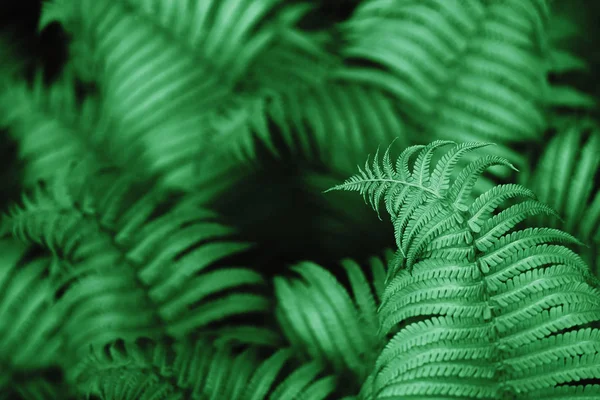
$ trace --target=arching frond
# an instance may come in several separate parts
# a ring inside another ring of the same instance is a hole
[[[544,104],[545,61],[546,53],[545,32],[548,15],[546,2],[542,0],[524,1],[517,0],[494,2],[476,0],[420,1],[385,0],[363,1],[348,21],[341,25],[349,43],[341,52],[344,57],[376,63],[380,68],[357,67],[341,73],[344,77],[382,89],[396,97],[400,102],[400,112],[416,135],[427,134],[425,141],[444,139],[459,141],[492,141],[502,144],[493,151],[503,151],[514,164],[519,155],[504,144],[534,140],[539,138],[545,125],[543,108]]]
[[[49,180],[57,170],[66,167],[68,163],[75,161],[87,165],[88,176],[99,166],[116,164],[117,154],[108,154],[109,146],[104,146],[108,127],[102,120],[96,99],[87,98],[82,105],[77,104],[74,81],[68,74],[60,81],[48,88],[44,85],[41,71],[38,72],[31,88],[26,81],[16,81],[4,87],[0,94],[0,125],[8,129],[11,136],[18,142],[19,156],[25,165],[23,185],[29,187],[39,180]],[[80,169],[85,168],[81,164]]]
[[[0,244],[0,360],[1,367],[0,378],[0,390],[3,395],[21,396],[26,399],[36,400],[64,398],[69,389],[59,380],[52,380],[48,372],[60,375],[64,368],[72,361],[69,353],[65,352],[65,337],[60,328],[66,319],[65,309],[61,303],[54,302],[55,288],[45,277],[49,268],[50,258],[33,256],[32,249],[12,239],[2,238]]]
[[[377,336],[379,322],[376,317],[376,309],[379,302],[379,291],[371,289],[367,279],[358,265],[353,260],[345,259],[342,264],[348,276],[352,290],[352,297],[330,272],[311,262],[303,262],[292,268],[301,275],[301,279],[285,279],[280,277],[275,279],[275,291],[278,301],[276,314],[283,330],[294,348],[306,359],[316,360],[330,367],[338,374],[353,374],[359,382],[363,381],[374,364],[374,359],[369,359],[370,355],[377,354],[381,345],[381,337]],[[372,258],[370,264],[373,278],[383,278],[386,269],[380,258]]]
[[[214,327],[208,325],[239,314],[268,312],[271,304],[260,289],[265,283],[261,275],[247,268],[234,266],[215,269],[211,265],[251,247],[249,243],[239,242],[233,237],[235,230],[218,222],[218,217],[215,213],[196,206],[193,196],[185,196],[164,211],[165,201],[158,193],[149,192],[141,195],[128,178],[107,174],[70,193],[54,193],[50,196],[40,196],[3,220],[5,228],[21,239],[44,245],[65,262],[67,268],[53,276],[53,280],[64,292],[64,300],[72,318],[62,326],[69,335],[69,344],[76,351],[92,343],[103,344],[118,338],[159,337],[168,336],[177,338],[196,332],[201,326],[209,331]],[[259,335],[242,338],[243,326],[236,334],[234,326],[223,327],[232,340],[262,341]]]
[[[600,179],[600,131],[596,123],[590,120],[579,121],[571,120],[559,129],[558,134],[549,141],[531,175],[521,181],[534,190],[541,200],[553,207],[563,219],[537,218],[536,222],[542,225],[563,229],[577,237],[591,247],[582,250],[588,261],[594,268],[596,275],[600,278],[600,255],[597,248],[600,243],[600,187],[598,183]]]
[[[324,374],[321,367],[313,362],[296,367],[291,361],[292,352],[288,349],[279,350],[262,362],[258,359],[258,352],[252,348],[236,354],[229,347],[215,348],[208,343],[183,341],[170,348],[162,344],[149,343],[143,346],[132,342],[117,343],[107,346],[107,352],[98,347],[72,376],[83,394],[100,396],[103,400],[130,399],[153,399],[157,396],[166,399],[182,399],[281,400],[300,398],[314,400],[331,399],[330,395],[337,386],[336,378]]]
[[[546,228],[514,230],[518,223],[532,215],[557,213],[547,205],[531,198],[534,193],[518,185],[498,186],[472,201],[468,195],[480,174],[491,165],[510,165],[507,160],[484,155],[461,170],[456,178],[450,179],[454,156],[481,147],[479,143],[454,144],[430,171],[430,162],[436,149],[452,143],[437,140],[425,146],[413,146],[404,151],[394,168],[386,152],[382,163],[378,157],[356,175],[331,190],[358,190],[376,210],[382,198],[392,219],[402,254],[389,266],[388,276],[379,311],[381,333],[390,334],[391,339],[382,351],[362,393],[369,399],[411,396],[453,396],[463,398],[539,397],[555,391],[576,398],[600,394],[598,386],[578,382],[598,376],[597,350],[600,346],[600,333],[595,326],[600,320],[600,292],[588,267],[581,257],[566,247],[552,243],[580,244],[575,237],[559,230]],[[497,210],[502,202],[512,197],[525,198],[502,210]],[[410,169],[410,156],[416,153],[417,157]]]
[[[205,148],[217,135],[229,136],[228,129],[215,122],[222,111],[236,116],[226,124],[235,127],[235,119],[242,119],[242,127],[252,126],[266,147],[274,152],[273,144],[262,115],[237,109],[234,99],[246,96],[260,108],[266,100],[264,87],[252,88],[246,79],[265,52],[281,46],[289,53],[319,53],[318,46],[311,48],[310,43],[293,25],[308,11],[306,5],[298,4],[282,7],[279,0],[248,1],[244,0],[212,1],[101,1],[80,2],[56,2],[44,10],[49,14],[41,18],[44,24],[58,19],[74,36],[72,51],[74,58],[89,60],[87,70],[95,71],[104,113],[114,122],[120,133],[117,141],[123,146],[141,143],[147,150],[151,170],[163,177],[169,186],[186,187],[193,181],[197,158],[209,158],[216,148]],[[292,63],[281,67],[287,79],[303,70]],[[252,143],[241,131],[240,136],[247,145]],[[257,122],[248,126],[247,118]],[[215,172],[203,169],[202,174]]]

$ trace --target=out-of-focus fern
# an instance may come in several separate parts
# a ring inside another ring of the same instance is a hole
[[[374,371],[363,389],[363,399],[418,396],[500,399],[510,396],[517,398],[579,397],[600,396],[600,386],[576,382],[597,377],[600,372],[600,331],[592,325],[600,320],[600,292],[588,266],[577,254],[562,245],[580,243],[572,236],[559,230],[547,228],[512,230],[529,215],[556,214],[550,207],[534,199],[533,193],[522,186],[510,184],[497,186],[471,201],[469,193],[480,174],[491,165],[510,165],[507,160],[488,155],[471,162],[452,181],[449,176],[464,153],[483,147],[481,143],[466,143],[452,146],[431,169],[431,160],[436,149],[452,143],[445,141],[435,141],[426,146],[414,146],[405,150],[394,166],[387,151],[381,161],[377,155],[371,165],[332,190],[358,190],[377,211],[383,200],[394,224],[399,252],[396,262],[390,265],[379,311],[381,331],[393,335],[379,356]],[[497,213],[500,203],[514,197],[526,198]],[[416,153],[417,157],[410,169],[410,157]]]
[[[122,342],[110,346],[105,350],[96,347],[90,357],[73,370],[72,379],[81,392],[88,395],[93,394],[106,400],[127,399],[149,400],[157,398],[173,400],[195,399],[270,400],[304,399],[323,400],[334,390],[338,383],[334,376],[324,374],[321,367],[315,361],[290,369],[292,352],[288,349],[279,350],[261,363],[257,349],[249,349],[237,355],[229,348],[213,348],[210,343],[182,341],[171,347],[162,344]]]
[[[88,164],[89,170],[108,163],[106,157],[111,155],[100,150],[109,150],[100,146],[106,133],[100,123],[97,103],[89,97],[82,106],[78,106],[72,79],[67,78],[48,89],[44,87],[41,71],[38,71],[32,88],[24,81],[17,80],[6,86],[0,94],[0,125],[8,128],[12,136],[19,144],[19,155],[26,167],[22,183],[27,187],[31,187],[36,181],[52,178],[56,171],[65,167],[65,163],[74,160]]]
[[[584,34],[574,22],[563,16],[553,15],[549,24],[548,39],[551,45],[549,54],[547,60],[547,67],[548,74],[557,75],[569,73],[584,73],[589,72],[589,66],[586,61],[572,52],[565,43],[570,39]],[[576,109],[592,109],[596,107],[597,103],[593,97],[574,88],[569,85],[563,85],[552,84],[548,86],[546,99],[549,106],[556,107]],[[550,113],[550,124],[555,115]]]
[[[65,366],[68,355],[65,351],[65,337],[60,328],[67,318],[63,304],[54,302],[55,287],[45,277],[50,261],[50,257],[35,257],[33,248],[24,245],[11,238],[0,238],[0,361],[2,372],[0,376],[0,391],[3,395],[14,396],[23,396],[29,399],[62,399],[70,389],[61,382],[54,382],[45,376],[45,371],[52,369],[60,370]]]
[[[180,1],[125,1],[55,2],[48,5],[47,16],[41,18],[41,26],[58,19],[74,37],[72,49],[78,59],[88,59],[101,93],[103,109],[122,128],[121,142],[125,145],[138,141],[142,142],[151,156],[151,170],[164,175],[167,182],[180,187],[189,186],[198,157],[212,157],[211,153],[222,148],[211,146],[211,152],[201,151],[217,135],[229,136],[229,130],[218,124],[219,114],[231,112],[241,119],[242,127],[251,126],[266,147],[274,151],[265,116],[260,113],[266,100],[265,93],[271,90],[264,85],[249,89],[244,79],[270,48],[282,48],[295,57],[305,52],[326,54],[292,27],[307,10],[305,4],[282,7],[279,0],[253,2],[233,0],[225,2],[192,2]],[[302,70],[294,63],[280,64],[285,81],[296,75],[302,77]],[[252,136],[244,135],[244,145],[252,144]],[[250,97],[241,109],[238,98]],[[265,74],[259,70],[256,75]]]
[[[269,300],[258,289],[266,284],[260,274],[244,267],[210,268],[218,261],[241,252],[251,245],[231,238],[236,231],[218,222],[218,216],[213,212],[196,207],[193,196],[187,196],[164,210],[166,200],[152,192],[140,195],[139,185],[109,173],[97,175],[93,181],[78,181],[74,177],[54,184],[47,193],[40,189],[32,199],[26,198],[23,207],[15,209],[2,220],[2,228],[24,241],[44,246],[60,261],[62,268],[51,273],[55,288],[63,291],[65,306],[69,309],[70,319],[62,326],[69,338],[69,345],[75,351],[86,348],[89,343],[105,344],[120,338],[134,340],[140,337],[161,338],[167,337],[180,338],[194,333],[199,327],[210,328],[209,324],[240,314],[267,312],[270,306]],[[241,327],[237,335],[234,328],[225,326],[225,333],[234,341],[277,343],[278,337],[266,329]]]
[[[256,160],[256,140],[274,155],[280,156],[280,142],[291,152],[310,162],[325,163],[332,169],[345,170],[352,167],[363,152],[391,139],[390,132],[400,132],[402,127],[391,98],[379,90],[331,74],[344,69],[341,59],[325,50],[331,39],[327,32],[308,33],[295,29],[295,24],[311,8],[305,3],[284,5],[279,0],[257,1],[162,1],[91,2],[89,6],[62,1],[49,2],[43,11],[40,28],[58,19],[74,37],[71,48],[76,60],[88,60],[84,67],[78,69],[92,74],[100,89],[107,114],[123,125],[123,145],[141,140],[149,152],[152,171],[169,175],[164,179],[177,186],[188,186],[195,166],[201,167],[202,175],[223,167],[231,159]],[[269,129],[269,120],[279,128],[281,136]]]
[[[553,207],[564,220],[559,220],[552,218],[537,218],[538,223],[570,232],[589,247],[581,251],[599,279],[600,277],[600,222],[600,131],[596,123],[590,120],[571,120],[558,127],[558,134],[551,138],[531,176],[522,180],[523,184],[534,190],[541,200]]]
[[[545,1],[464,1],[460,0],[434,1],[372,0],[362,2],[350,20],[342,25],[350,44],[342,51],[345,57],[370,61],[379,65],[381,69],[357,68],[343,74],[387,91],[399,100],[401,116],[408,122],[414,135],[425,135],[425,142],[435,138],[461,141],[478,140],[492,140],[504,144],[535,140],[539,138],[544,127],[543,99],[545,76],[544,60],[546,54],[545,29],[548,12]],[[522,158],[508,146],[498,146],[494,151],[520,164]]]

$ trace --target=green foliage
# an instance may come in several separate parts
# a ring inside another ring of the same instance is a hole
[[[67,59],[55,78],[40,54],[27,54],[29,44],[18,23],[0,30],[0,126],[4,147],[17,149],[0,177],[1,193],[10,201],[0,220],[0,399],[162,399],[303,400],[600,398],[600,174],[600,140],[596,120],[596,99],[584,82],[590,81],[590,58],[576,50],[585,33],[571,16],[543,0],[46,0],[36,25],[39,40],[53,29],[66,32]],[[346,191],[359,191],[380,218],[362,205],[359,197]],[[6,190],[17,185],[22,192],[21,201]],[[344,180],[367,158],[359,173]]]
[[[548,226],[559,228],[571,233],[584,242],[588,247],[581,250],[587,261],[599,277],[600,275],[600,261],[597,250],[600,243],[600,132],[596,123],[590,120],[566,120],[557,128],[558,132],[547,144],[533,172],[526,181],[528,186],[532,188],[541,200],[553,207],[564,219],[560,220],[541,218],[538,223]]]
[[[497,164],[511,165],[505,160],[492,156],[480,157],[461,170],[455,180],[449,178],[459,159],[465,153],[484,145],[477,143],[454,144],[431,169],[431,159],[436,149],[453,143],[437,140],[425,146],[411,146],[403,152],[394,167],[387,150],[381,162],[376,154],[373,164],[331,190],[358,190],[377,210],[382,199],[394,225],[398,246],[403,253],[389,271],[378,312],[381,332],[393,335],[378,357],[366,398],[417,396],[448,396],[462,398],[544,398],[552,394],[556,384],[570,384],[561,388],[561,395],[600,396],[600,385],[579,386],[576,382],[597,377],[600,372],[600,330],[591,326],[599,321],[600,291],[588,265],[575,253],[566,247],[552,243],[581,243],[572,236],[557,229],[540,228],[512,230],[529,215],[556,214],[550,207],[532,198],[534,193],[520,185],[500,185],[482,194],[474,201],[468,198],[476,179],[489,166]],[[503,201],[516,197],[526,198],[499,212],[494,212]],[[413,154],[417,155],[411,170],[409,163]]]
[[[292,344],[298,348],[300,354],[306,348],[308,358],[331,364],[333,370],[340,374],[348,373],[360,382],[364,380],[373,366],[375,360],[371,358],[378,350],[381,344],[381,339],[378,335],[379,324],[376,307],[382,293],[385,268],[381,259],[373,258],[370,262],[375,288],[375,296],[358,264],[348,259],[342,261],[350,282],[355,299],[353,302],[347,291],[341,286],[333,275],[326,270],[313,263],[305,262],[292,268],[301,275],[302,280],[287,281],[282,278],[275,279],[275,292],[279,305],[276,311],[282,327]]]

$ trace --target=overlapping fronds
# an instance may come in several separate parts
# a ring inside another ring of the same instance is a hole
[[[0,28],[0,129],[5,135],[4,163],[14,165],[1,184],[23,187],[22,202],[0,190],[12,204],[0,219],[0,399],[215,400],[567,399],[600,398],[600,280],[588,266],[599,267],[600,225],[600,137],[593,119],[596,103],[587,81],[596,61],[576,48],[587,31],[543,0],[46,0],[30,29],[40,36],[23,36],[28,24]],[[356,175],[329,190],[358,191],[379,215],[383,203],[392,223],[381,222],[350,193],[322,194],[371,152],[376,154]],[[55,34],[61,43],[60,66],[49,66]],[[376,258],[395,240],[398,252]],[[378,149],[394,139],[399,151]]]
[[[236,355],[230,348],[215,348],[209,343],[183,341],[171,347],[162,344],[148,343],[119,342],[107,346],[106,351],[99,347],[71,374],[82,394],[94,394],[105,400],[128,399],[148,400],[157,398],[173,400],[196,399],[269,400],[285,400],[295,398],[318,400],[328,399],[338,384],[334,376],[324,374],[322,368],[315,362],[295,366],[291,358],[292,351],[288,349],[279,350],[264,361],[260,362],[257,349],[250,348]]]
[[[0,243],[0,361],[2,372],[0,382],[0,392],[15,399],[18,395],[28,399],[59,399],[66,395],[67,387],[63,387],[61,382],[52,381],[48,376],[48,371],[61,371],[61,357],[65,356],[64,337],[60,328],[66,319],[65,309],[61,303],[54,301],[55,289],[48,280],[43,279],[48,272],[49,257],[36,257],[28,247],[11,238],[1,238]]]
[[[64,301],[71,317],[62,326],[69,336],[69,345],[75,350],[83,349],[90,343],[104,344],[118,338],[161,337],[169,336],[177,338],[197,332],[198,328],[213,329],[208,325],[238,314],[267,312],[271,303],[260,289],[265,283],[260,274],[247,268],[234,266],[211,268],[214,264],[250,248],[250,244],[234,239],[235,230],[222,224],[214,212],[197,207],[192,196],[186,196],[169,206],[155,191],[140,195],[139,188],[128,179],[108,173],[86,182],[64,178],[72,186],[56,184],[46,193],[40,190],[20,208],[15,209],[3,219],[3,229],[24,241],[39,244],[49,249],[63,264],[61,269],[52,273],[52,280],[56,288],[64,292]],[[222,326],[230,339],[240,341],[277,342],[277,335],[259,326],[237,327]]]
[[[290,54],[319,53],[319,49],[294,29],[294,24],[309,9],[301,4],[281,7],[278,0],[252,2],[243,0],[213,1],[104,1],[55,2],[47,6],[40,27],[58,19],[74,36],[72,55],[81,60],[88,60],[86,71],[92,71],[100,89],[104,114],[111,118],[120,129],[120,143],[125,146],[141,142],[151,156],[149,168],[164,177],[172,186],[185,187],[193,182],[196,159],[209,157],[219,146],[203,152],[207,142],[229,136],[227,129],[215,129],[215,123],[223,111],[242,121],[243,127],[250,126],[265,146],[275,152],[263,115],[257,115],[266,99],[265,93],[269,88],[259,85],[255,91],[247,80],[255,63],[270,49],[283,47]],[[253,97],[249,102],[258,106],[258,111],[240,110],[234,99],[246,93]],[[283,74],[288,79],[302,71],[293,62],[281,65]],[[239,132],[243,142],[252,146],[252,138]],[[235,128],[234,120],[227,123]],[[265,71],[254,71],[257,76]]]
[[[545,36],[548,13],[546,3],[541,0],[523,1],[519,0],[497,1],[465,0],[431,1],[374,0],[361,3],[355,13],[342,27],[349,43],[342,51],[343,57],[373,62],[380,68],[360,67],[342,72],[343,76],[361,81],[390,93],[400,101],[400,113],[418,135],[426,135],[425,141],[444,139],[460,141],[492,141],[505,144],[539,139],[545,126],[544,113],[545,58],[547,51]],[[504,144],[495,149],[498,155],[507,156],[515,163],[519,155]]]
[[[387,151],[381,163],[377,155],[372,165],[333,189],[359,191],[378,210],[380,200],[384,200],[393,221],[400,251],[396,263],[390,266],[379,312],[381,332],[393,335],[380,355],[364,393],[367,398],[385,398],[409,396],[423,396],[502,399],[508,397],[526,398],[543,397],[554,391],[573,398],[600,395],[600,385],[586,385],[585,380],[597,377],[600,371],[600,331],[593,326],[600,320],[600,294],[589,268],[580,256],[561,244],[579,244],[575,237],[556,229],[546,228],[514,230],[518,223],[531,215],[556,213],[547,205],[534,199],[533,192],[519,185],[500,185],[471,201],[468,196],[478,176],[491,165],[510,165],[507,160],[492,156],[480,157],[461,170],[456,179],[449,178],[462,154],[484,146],[480,143],[455,144],[438,140],[426,146],[413,146],[405,150],[393,166]],[[437,148],[453,145],[431,169],[431,160]],[[505,201],[512,198],[523,198],[501,211],[496,209]],[[410,157],[417,156],[411,169]]]
[[[369,358],[377,354],[382,343],[378,333],[379,323],[376,312],[385,276],[385,267],[380,258],[373,258],[370,263],[373,279],[367,279],[361,269],[354,261],[348,259],[341,261],[351,284],[353,296],[341,285],[331,273],[316,264],[308,262],[300,263],[292,268],[300,275],[302,279],[275,278],[275,291],[278,301],[277,316],[288,339],[299,354],[303,354],[306,360],[316,360],[331,367],[337,374],[351,374],[361,383],[372,370],[375,360]],[[375,290],[371,289],[369,280],[373,281]]]
[[[558,127],[558,134],[550,139],[531,175],[523,180],[523,184],[533,189],[540,199],[554,208],[563,219],[537,218],[536,222],[541,225],[562,229],[574,235],[589,247],[581,250],[600,279],[600,255],[597,250],[600,240],[600,133],[597,123],[591,120],[571,120]]]

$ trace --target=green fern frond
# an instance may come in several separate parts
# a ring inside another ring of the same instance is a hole
[[[309,400],[325,400],[337,386],[336,378],[323,374],[320,366],[313,362],[292,368],[290,349],[281,349],[262,362],[259,361],[256,349],[250,348],[236,355],[229,347],[215,348],[208,343],[183,341],[170,348],[162,344],[149,343],[143,346],[134,342],[115,343],[108,346],[106,352],[99,346],[72,376],[83,394],[100,396],[104,400],[115,400],[154,399],[159,393],[161,398],[182,399],[281,400],[300,398]]]
[[[335,70],[324,76],[321,81],[296,91],[288,91],[274,97],[268,109],[269,115],[282,131],[282,137],[286,146],[295,158],[326,166],[332,171],[347,172],[355,165],[361,154],[375,148],[381,143],[389,142],[392,138],[390,132],[404,132],[403,124],[397,115],[393,99],[381,90],[347,80],[335,78]],[[402,146],[408,145],[406,133],[399,136]]]
[[[586,61],[569,50],[568,41],[576,37],[582,37],[586,34],[571,20],[562,15],[553,14],[549,23],[548,38],[550,45],[546,68],[548,74],[558,75],[568,73],[582,73],[589,72],[590,67]],[[566,85],[548,84],[546,89],[548,93],[545,97],[548,105],[552,107],[558,107],[589,110],[594,108],[597,104],[596,100],[591,96],[570,86]]]
[[[164,196],[152,191],[140,196],[136,186],[126,177],[115,178],[112,174],[101,176],[73,193],[38,198],[3,221],[5,228],[23,240],[45,245],[69,267],[51,278],[63,291],[72,318],[63,327],[69,335],[69,342],[76,351],[91,343],[106,343],[117,338],[160,337],[165,335],[178,338],[238,314],[269,311],[269,300],[258,290],[266,283],[258,273],[243,267],[210,268],[218,261],[243,251],[251,245],[237,241],[232,237],[236,231],[218,222],[218,216],[213,212],[196,207],[194,196],[185,196],[165,211],[160,210],[164,203]],[[233,340],[243,339],[233,326],[223,327]],[[83,211],[78,199],[93,199]],[[261,340],[255,336],[248,341]]]
[[[600,189],[597,185],[600,165],[600,131],[596,123],[590,120],[577,121],[571,120],[560,127],[557,135],[550,139],[531,175],[522,179],[522,183],[532,188],[539,196],[540,200],[546,202],[555,209],[564,221],[548,218],[537,218],[536,223],[564,230],[574,235],[590,247],[582,250],[595,273],[600,278],[600,256],[597,248],[600,241]]]
[[[45,88],[41,71],[37,72],[31,87],[24,81],[17,81],[5,86],[0,93],[0,125],[8,129],[11,136],[18,142],[19,156],[25,163],[24,184],[28,188],[37,181],[50,179],[56,170],[63,168],[68,162],[77,161],[82,169],[82,164],[87,164],[88,175],[101,166],[114,164],[117,159],[116,154],[107,153],[108,146],[104,146],[109,126],[102,120],[96,99],[88,98],[78,106],[75,91],[74,78],[68,73],[49,88]]]
[[[272,48],[283,47],[292,52],[320,52],[309,45],[294,28],[294,24],[307,10],[305,5],[279,6],[280,0],[268,0],[256,2],[228,0],[228,2],[110,1],[83,3],[58,3],[48,9],[51,16],[43,19],[47,22],[58,17],[67,30],[74,35],[73,56],[80,60],[87,57],[100,73],[96,78],[100,91],[104,113],[114,122],[120,133],[119,142],[125,147],[135,143],[142,143],[149,159],[149,169],[163,176],[168,186],[187,187],[195,180],[194,169],[198,158],[209,158],[215,149],[222,151],[220,146],[208,146],[215,136],[229,137],[229,132],[214,124],[222,110],[239,118],[244,127],[248,118],[254,121],[251,129],[272,152],[276,153],[263,116],[243,109],[236,114],[237,100],[241,94],[250,93],[250,103],[260,106],[266,101],[264,88],[244,88],[245,79],[251,72],[254,64]],[[240,132],[243,142],[248,145],[253,142]],[[291,75],[295,65],[290,64],[286,79]],[[79,48],[84,48],[85,55],[74,52]],[[215,174],[211,170],[203,169],[203,174]],[[256,151],[251,148],[246,150],[252,154]]]
[[[389,146],[386,151],[381,164],[377,153],[371,167],[367,161],[363,170],[359,168],[359,173],[340,185],[328,190],[350,190],[359,191],[378,213],[379,205],[383,198],[387,209],[392,218],[398,247],[407,258],[407,266],[412,265],[421,251],[425,250],[427,242],[443,231],[464,221],[465,213],[469,208],[466,203],[478,177],[485,168],[494,165],[512,165],[505,160],[494,156],[483,157],[471,163],[460,172],[453,185],[449,185],[449,178],[459,158],[466,153],[485,146],[481,143],[466,143],[456,146],[439,161],[432,175],[430,168],[430,163],[436,148],[452,144],[452,142],[440,140],[433,142],[426,146],[410,146],[399,157],[394,168],[389,158]],[[418,151],[420,152],[412,170],[409,172],[409,158]],[[491,199],[500,201],[501,189]],[[426,232],[426,236],[416,240],[416,234]],[[419,219],[413,219],[413,215],[420,215]]]
[[[467,198],[478,176],[490,165],[511,165],[505,160],[484,155],[464,168],[455,179],[439,171],[453,170],[449,161],[453,155],[482,147],[478,142],[455,145],[436,163],[433,174],[429,166],[434,150],[452,143],[437,141],[425,146],[414,146],[404,151],[394,169],[387,152],[382,163],[376,156],[372,165],[331,190],[358,190],[376,208],[380,200],[384,199],[405,256],[398,256],[398,264],[391,263],[379,311],[381,333],[392,334],[391,339],[379,355],[375,368],[367,381],[371,387],[361,390],[367,399],[409,396],[453,396],[463,398],[537,397],[556,389],[576,398],[584,395],[599,396],[598,386],[575,383],[597,377],[600,365],[594,351],[582,354],[578,348],[600,349],[598,328],[589,328],[600,320],[600,291],[596,288],[588,266],[581,257],[566,247],[552,243],[577,244],[581,242],[569,234],[548,227],[512,231],[527,216],[539,214],[557,214],[550,207],[532,198],[533,192],[517,185],[498,186],[473,201]],[[499,212],[495,211],[503,201],[515,197],[526,198]],[[418,157],[410,170],[409,158],[416,153]]]
[[[376,336],[379,325],[376,312],[380,293],[371,289],[367,279],[360,268],[354,261],[347,259],[341,262],[349,278],[354,300],[346,290],[330,272],[311,262],[303,262],[291,268],[301,276],[300,280],[290,280],[279,277],[275,279],[275,293],[279,304],[276,310],[276,314],[282,328],[296,351],[302,355],[330,366],[337,374],[351,373],[359,382],[363,380],[374,363],[374,359],[368,359],[372,355],[377,354],[381,345],[381,337]],[[370,265],[374,277],[383,277],[386,268],[379,258],[371,258]]]
[[[539,139],[545,125],[543,92],[546,72],[544,66],[546,54],[545,33],[548,15],[546,2],[542,0],[524,1],[517,0],[494,2],[476,0],[420,1],[371,0],[362,2],[349,20],[341,26],[349,43],[342,51],[343,56],[378,64],[380,68],[355,68],[343,72],[343,77],[381,89],[400,100],[400,112],[416,136],[426,134],[427,140],[442,139],[461,141],[492,141],[505,144]],[[493,151],[501,151],[513,162],[519,159],[518,154],[507,146],[500,146]]]
[[[22,205],[12,205],[7,214],[3,215],[0,221],[0,231],[3,236],[12,235],[24,243],[40,245],[49,250],[54,256],[69,262],[73,260],[73,252],[82,236],[90,234],[90,224],[86,224],[86,218],[93,217],[95,211],[94,200],[87,191],[86,183],[89,164],[66,163],[55,171],[52,180],[40,182],[22,196]]]
[[[12,393],[15,397],[19,395],[31,400],[60,399],[67,387],[61,386],[63,382],[54,382],[44,375],[44,371],[52,369],[61,371],[71,362],[69,353],[65,352],[65,337],[61,328],[67,317],[62,303],[55,301],[55,287],[44,278],[48,271],[50,261],[48,257],[32,257],[32,249],[12,239],[2,238],[0,242],[0,358],[1,369],[0,376],[0,390],[4,394]]]

